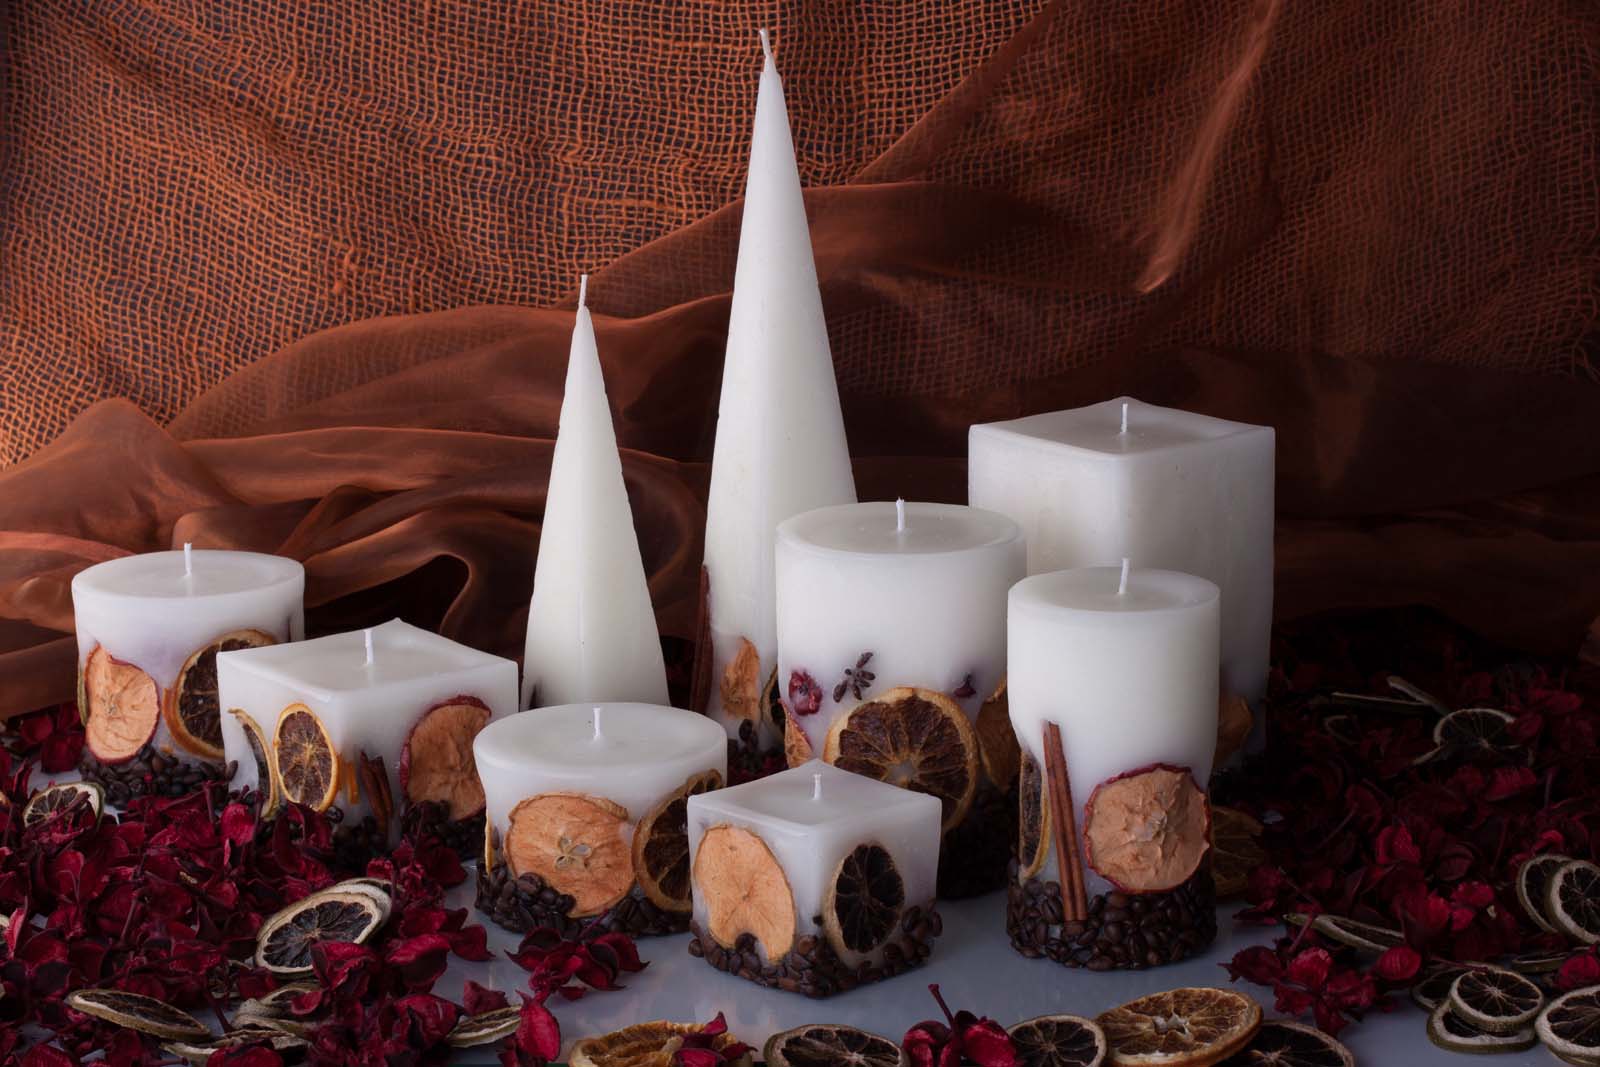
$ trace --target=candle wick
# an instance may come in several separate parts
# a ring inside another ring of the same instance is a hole
[[[762,28],[757,30],[764,56],[769,62],[773,58],[768,31],[766,28]]]
[[[905,533],[905,500],[897,498],[895,506],[896,508],[896,533]]]
[[[1128,431],[1129,405],[1126,401],[1121,404],[1121,413],[1119,433],[1125,435]]]
[[[184,558],[184,575],[186,579],[192,577],[192,542],[185,542],[183,546]]]
[[[821,772],[815,772],[813,775],[813,788],[812,801],[820,801],[822,796],[822,786],[823,776]]]
[[[1129,576],[1130,564],[1129,558],[1125,557],[1121,559],[1121,569],[1117,594],[1121,596],[1126,594]]]
[[[604,740],[602,729],[602,706],[594,706],[593,711],[593,724],[594,730],[593,737],[593,741],[600,742]]]
[[[374,645],[373,632],[371,628],[366,628],[364,632],[365,664],[369,666],[374,663]]]
[[[578,298],[578,308],[583,310],[586,306],[586,294],[589,274],[585,273],[580,276],[580,290]]]

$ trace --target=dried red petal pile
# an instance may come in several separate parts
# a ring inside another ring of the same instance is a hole
[[[977,1067],[1016,1067],[1018,1060],[1010,1035],[995,1021],[964,1010],[952,1013],[943,998],[936,983],[928,986],[944,1017],[944,1021],[931,1020],[920,1022],[907,1031],[902,1040],[902,1046],[913,1067],[961,1067],[968,1064]]]

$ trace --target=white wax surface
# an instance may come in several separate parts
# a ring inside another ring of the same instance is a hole
[[[478,735],[473,749],[486,796],[488,821],[504,836],[510,811],[524,799],[547,792],[567,792],[605,798],[626,808],[632,825],[695,775],[714,769],[726,779],[727,739],[719,725],[700,714],[664,706],[635,703],[600,704],[601,739],[595,737],[595,705],[567,705],[535,709],[497,721]]]
[[[969,433],[969,501],[1005,513],[1020,523],[1027,537],[1030,575],[1072,567],[1116,564],[1126,556],[1135,567],[1164,568],[1198,575],[1216,583],[1222,591],[1222,677],[1226,688],[1257,704],[1265,692],[1272,610],[1275,434],[1271,427],[1252,426],[1121,398],[1090,406],[972,427]],[[1128,404],[1128,433],[1120,433],[1122,404]]]
[[[482,652],[396,619],[372,628],[373,663],[366,663],[365,631],[353,631],[289,645],[222,653],[218,657],[219,699],[227,758],[238,762],[233,788],[258,787],[256,765],[242,728],[229,710],[238,708],[250,715],[271,739],[282,710],[295,703],[306,704],[325,725],[340,757],[353,764],[359,753],[383,758],[398,811],[403,797],[398,778],[399,757],[406,738],[424,712],[459,695],[475,698],[489,707],[492,719],[515,713],[518,703],[516,663]],[[345,809],[346,821],[368,813],[367,798],[350,805],[342,787],[336,804]]]
[[[1059,726],[1080,834],[1084,805],[1097,784],[1158,762],[1188,768],[1203,789],[1211,774],[1218,717],[1219,594],[1214,584],[1198,577],[1166,571],[1130,570],[1126,594],[1117,595],[1121,568],[1087,568],[1032,576],[1014,586],[1009,597],[1009,712],[1019,742],[1044,769],[1044,724],[1052,720]],[[1089,893],[1105,892],[1110,886],[1085,866]],[[1056,878],[1054,854],[1041,877]]]
[[[875,843],[889,852],[904,882],[906,905],[922,905],[934,898],[941,829],[941,805],[936,798],[896,787],[814,761],[749,783],[690,798],[688,803],[691,864],[707,829],[719,825],[739,826],[762,837],[786,875],[796,902],[797,936],[820,933],[814,918],[820,914],[829,884],[844,857],[860,844]],[[697,885],[693,913],[703,930],[707,926],[706,910]],[[818,774],[822,775],[821,799],[814,799]]]
[[[894,502],[866,502],[811,511],[786,521],[778,527],[778,595],[779,689],[786,694],[793,671],[809,672],[823,691],[819,712],[798,718],[817,754],[835,717],[860,702],[852,690],[835,703],[833,688],[866,651],[873,654],[867,667],[876,676],[860,697],[865,700],[900,685],[954,693],[970,678],[971,695],[956,699],[972,718],[1005,676],[1006,594],[1024,572],[1024,546],[1018,524],[994,512],[955,505],[905,502],[905,528],[900,530]]]

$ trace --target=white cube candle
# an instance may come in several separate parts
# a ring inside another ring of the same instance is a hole
[[[233,786],[341,812],[341,832],[370,834],[369,844],[392,838],[404,807],[424,801],[438,803],[447,823],[465,826],[448,839],[474,850],[483,801],[471,760],[473,736],[490,720],[515,713],[519,699],[516,663],[485,653],[395,619],[370,629],[337,634],[289,645],[222,653],[218,658],[218,683],[228,758],[238,763]],[[332,749],[331,783],[320,756],[307,763],[306,742],[315,750],[325,744]],[[261,779],[262,760],[270,773],[267,782]],[[362,829],[368,815],[374,824]]]
[[[221,764],[224,756],[215,696],[215,645],[293,641],[303,637],[304,569],[298,561],[259,553],[189,549],[124,557],[91,566],[75,576],[71,584],[79,655],[81,713],[96,716],[88,732],[86,774],[105,780],[114,802],[125,800],[133,775],[150,774],[152,756],[168,767],[192,761]],[[159,772],[155,783],[141,783],[137,788],[163,785]]]
[[[1266,688],[1272,612],[1275,430],[1120,398],[1090,406],[972,427],[969,432],[969,502],[1007,514],[1023,525],[1028,544],[1028,573],[1039,574],[1072,567],[1114,565],[1126,556],[1140,567],[1164,568],[1200,576],[1215,582],[1222,591],[1221,681],[1226,691],[1257,705]]]
[[[479,882],[479,907],[501,924],[522,931],[542,924],[568,929],[578,920],[604,914],[606,926],[635,935],[680,932],[688,926],[688,852],[685,799],[691,791],[719,788],[728,769],[725,731],[705,716],[675,708],[637,703],[549,706],[503,719],[479,734],[473,747],[487,802],[486,851]],[[564,904],[540,897],[546,887],[567,898]]]
[[[1185,956],[1214,937],[1214,900],[1206,856],[1210,818],[1205,793],[1216,743],[1219,619],[1219,589],[1207,580],[1178,572],[1116,568],[1084,568],[1034,576],[1016,584],[1009,596],[1009,711],[1024,757],[1019,868],[1010,901],[1013,941],[1029,930],[1018,911],[1040,896],[1061,903],[1061,888],[1078,876],[1079,898],[1092,908],[1077,926],[1054,932],[1072,917],[1052,908],[1050,918],[1061,962],[1097,966],[1143,966]],[[1142,930],[1137,944],[1124,928],[1102,941],[1107,924],[1138,925],[1130,900],[1142,896],[1141,915],[1168,915],[1164,908],[1181,910],[1186,922],[1158,932]],[[1050,723],[1060,732],[1056,746],[1047,740]]]
[[[923,963],[940,928],[933,905],[940,834],[940,806],[938,800],[814,761],[757,781],[690,798],[688,823],[694,888],[694,952],[720,968],[772,987],[824,997]]]
[[[788,762],[798,765],[813,754],[852,770],[932,793],[942,799],[946,828],[952,831],[986,811],[994,816],[957,843],[947,842],[940,886],[942,896],[967,896],[998,888],[1004,881],[1010,812],[1003,799],[1017,766],[1014,743],[1000,731],[955,730],[950,739],[973,750],[971,764],[921,751],[873,746],[871,753],[851,753],[848,716],[927,713],[929,704],[956,709],[972,725],[1006,676],[1006,594],[1024,572],[1024,544],[1018,524],[998,513],[964,506],[900,501],[860,503],[813,510],[779,524],[777,549],[778,673],[786,713]],[[914,745],[929,733],[913,726],[880,731]],[[979,753],[980,742],[1010,747],[1010,753]],[[996,699],[989,710],[1004,724],[1004,705]],[[991,781],[985,768],[998,770],[1004,781]]]

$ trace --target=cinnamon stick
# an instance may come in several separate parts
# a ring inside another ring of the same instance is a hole
[[[1063,917],[1066,922],[1082,922],[1087,920],[1087,898],[1082,861],[1078,846],[1075,809],[1060,731],[1056,722],[1046,722],[1044,729],[1044,746],[1046,781],[1051,811],[1051,821],[1058,866],[1058,880],[1061,888]]]
[[[702,565],[698,594],[695,637],[695,648],[688,705],[689,709],[703,714],[708,711],[714,661],[709,614],[709,574],[707,569]]]

